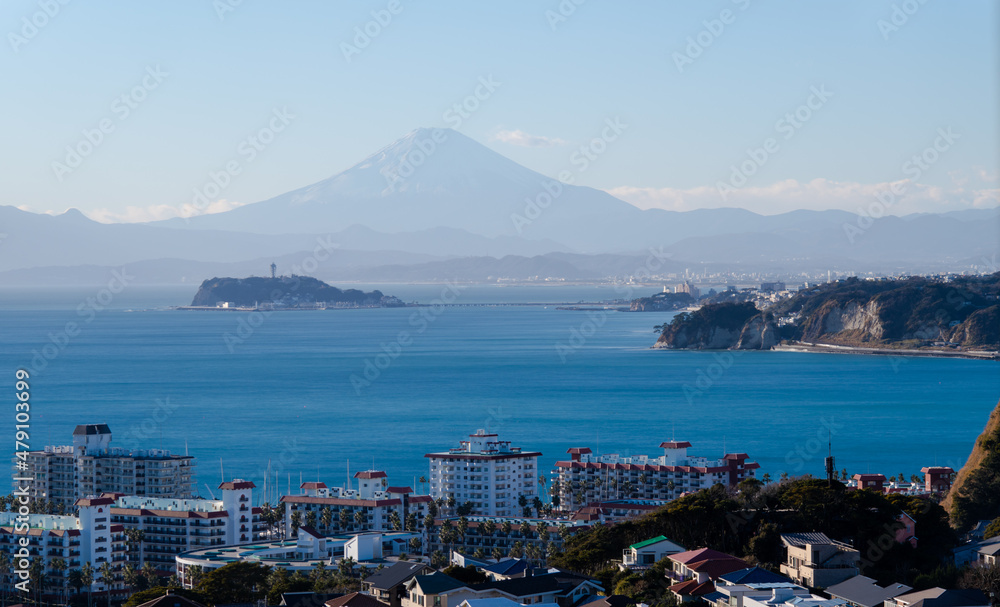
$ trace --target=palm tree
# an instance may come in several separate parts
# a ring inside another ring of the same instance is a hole
[[[157,586],[159,582],[159,576],[154,565],[150,562],[146,562],[141,569],[141,573],[146,582],[147,587],[150,588]]]
[[[359,530],[363,530],[365,525],[366,519],[364,512],[361,510],[357,510],[354,514],[354,518],[359,528]]]
[[[81,579],[82,585],[87,587],[88,593],[88,607],[92,607],[92,586],[94,582],[94,568],[88,560],[81,568]]]
[[[82,571],[79,569],[71,569],[67,575],[67,581],[70,586],[76,590],[78,595],[84,585]]]
[[[68,567],[67,563],[62,557],[55,557],[50,562],[50,567],[55,573],[55,577],[58,581],[59,593],[60,599],[64,598],[65,581],[62,574]]]
[[[305,519],[306,525],[310,527],[315,528],[317,521],[317,515],[315,511],[310,509],[306,513]]]
[[[503,556],[503,551],[498,547],[494,547],[491,552],[491,555],[494,560],[499,561]]]
[[[458,532],[461,536],[464,541],[464,539],[468,528],[469,520],[464,516],[459,518],[457,526]]]
[[[0,603],[6,606],[6,595],[7,597],[6,586],[8,577],[12,569],[10,556],[5,552],[0,552]],[[2,497],[0,497],[0,508],[5,508],[6,507]]]
[[[512,523],[508,520],[504,520],[501,524],[500,529],[501,533],[505,536],[509,536],[511,532],[512,528]]]
[[[531,525],[525,520],[520,524],[519,531],[522,538],[529,538],[531,533]]]
[[[188,568],[187,572],[190,579],[190,584],[193,586],[197,586],[204,577],[204,570],[202,566],[198,565],[195,565]]]
[[[356,563],[352,557],[348,557],[346,558],[342,558],[339,563],[338,566],[340,573],[345,576],[349,576],[352,574],[354,566]]]
[[[332,524],[333,516],[332,509],[328,506],[324,506],[321,512],[320,519],[324,532],[329,532],[329,529]]]
[[[298,528],[302,525],[302,516],[300,511],[297,510],[291,513],[291,520],[292,532],[293,536],[297,535]]]
[[[29,568],[29,573],[30,579],[34,582],[33,585],[35,593],[35,602],[39,603],[48,580],[46,579],[44,565],[41,556],[36,556],[31,561]]]
[[[771,476],[769,473],[765,473],[762,478],[762,480],[765,484],[769,484],[771,481]]]
[[[349,527],[351,519],[350,513],[347,508],[342,508],[339,512],[338,519],[339,517],[339,524],[340,530],[347,530]]]
[[[111,607],[111,598],[115,580],[114,579],[114,571],[109,561],[105,561],[100,567],[99,569],[101,580],[105,586],[107,594],[108,607]]]
[[[129,562],[124,565],[122,572],[124,582],[130,594],[134,593],[135,587],[140,577],[138,572],[132,563]]]
[[[419,477],[418,482],[425,486],[426,486],[427,482],[428,482],[426,477],[422,475],[422,476]]]
[[[421,549],[422,542],[419,537],[414,537],[409,540],[409,546],[413,553],[419,553],[420,547]]]
[[[129,560],[142,564],[143,559],[142,550],[142,544],[145,538],[144,530],[136,528],[125,528],[125,534],[127,539]]]

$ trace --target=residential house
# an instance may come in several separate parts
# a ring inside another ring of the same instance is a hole
[[[810,596],[809,590],[792,582],[789,578],[755,566],[721,575],[715,581],[715,591],[702,596],[703,600],[717,607],[744,607],[744,598],[765,599],[773,597],[775,590],[788,590],[795,596]]]
[[[990,599],[981,591],[977,589],[944,589],[937,587],[929,589],[905,594],[889,599],[885,603],[886,607],[990,607]]]
[[[622,567],[632,569],[647,568],[659,561],[667,556],[684,552],[685,548],[669,540],[663,534],[640,542],[633,544],[623,551]]]
[[[911,592],[912,587],[902,584],[891,584],[885,587],[879,586],[874,579],[859,575],[827,588],[825,592],[833,598],[842,599],[851,607],[882,607],[885,601],[894,597]]]
[[[748,568],[748,564],[737,557],[707,548],[703,548],[670,555],[666,558],[670,559],[671,567],[667,574],[668,579],[675,581],[669,588],[676,598],[681,602],[696,600],[715,591],[715,580],[725,574]]]
[[[336,598],[330,599],[324,603],[326,607],[387,607],[387,604],[379,601],[371,595],[365,594],[359,592],[355,592]]]
[[[744,607],[846,607],[846,602],[840,599],[828,599],[825,597],[809,594],[804,596],[796,594],[788,589],[775,589],[770,598],[763,598],[759,599],[747,597],[744,602]]]
[[[859,574],[860,552],[848,545],[832,540],[823,533],[815,532],[782,534],[781,538],[786,552],[786,560],[780,567],[781,573],[802,585],[815,588],[825,588],[847,580]]]
[[[586,598],[604,591],[599,582],[583,576],[557,570],[534,576],[529,568],[524,576],[500,580],[493,580],[478,584],[466,584],[439,572],[412,578],[407,584],[407,593],[402,602],[402,607],[458,607],[462,602],[475,599],[506,598],[524,605],[543,603],[566,607],[571,607]]]
[[[399,561],[391,566],[377,571],[362,581],[362,590],[391,607],[400,607],[404,595],[406,582],[418,575],[422,575],[432,572],[432,568],[421,562]]]

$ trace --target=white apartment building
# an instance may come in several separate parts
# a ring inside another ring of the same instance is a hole
[[[286,505],[284,525],[289,534],[293,526],[293,516],[298,513],[300,527],[311,527],[319,533],[328,535],[364,531],[395,531],[394,521],[398,521],[399,530],[405,529],[407,518],[413,515],[417,529],[422,528],[424,518],[428,513],[428,506],[432,500],[431,496],[411,495],[414,491],[409,487],[389,486],[385,471],[370,470],[357,472],[354,476],[358,484],[357,490],[353,486],[329,488],[324,482],[305,482],[300,485],[300,495],[288,495],[280,497],[280,502]]]
[[[29,514],[26,521],[17,520],[17,512],[0,512],[0,551],[8,555],[12,562],[25,556],[21,548],[26,548],[28,561],[40,556],[47,578],[53,586],[50,590],[65,596],[69,595],[68,572],[82,568],[84,563],[90,562],[96,571],[105,563],[110,563],[117,573],[126,561],[126,543],[123,526],[111,523],[110,506],[113,500],[106,498],[80,499],[75,505],[79,508],[79,516]],[[96,592],[105,592],[107,588],[99,573],[95,573],[95,582],[92,588]],[[17,580],[15,575],[3,575],[1,583],[6,582],[7,590],[12,591]],[[60,571],[52,568],[52,562],[58,558],[62,558],[67,567]],[[121,591],[120,574],[116,574],[113,591]],[[22,547],[20,541],[27,537],[28,546]],[[25,522],[29,528],[22,527]]]
[[[520,447],[511,447],[509,441],[500,441],[497,434],[489,434],[481,429],[447,452],[429,453],[424,456],[430,460],[430,497],[447,499],[453,497],[457,505],[472,503],[471,515],[497,517],[512,517],[523,516],[523,511],[519,504],[519,499],[522,495],[530,504],[538,494],[538,470],[537,461],[542,453],[522,451]]]
[[[139,567],[148,562],[153,564],[163,576],[174,574],[176,555],[186,551],[215,546],[246,544],[263,540],[266,535],[265,523],[261,522],[260,509],[252,506],[252,493],[255,486],[251,481],[236,479],[220,484],[222,500],[153,498],[144,496],[124,496],[105,493],[113,502],[110,508],[112,522],[123,526],[142,530],[144,536],[135,566]]]
[[[28,493],[32,500],[51,500],[68,508],[79,498],[108,492],[129,495],[182,498],[193,498],[193,490],[195,461],[193,457],[174,455],[167,451],[154,449],[131,451],[111,447],[112,434],[107,424],[78,425],[73,432],[73,444],[69,446],[47,446],[41,451],[33,451],[27,454],[27,474],[35,478]],[[26,471],[20,470],[14,476],[24,476]]]
[[[692,444],[685,441],[667,441],[660,444],[664,454],[658,457],[644,456],[623,457],[617,454],[596,455],[588,448],[570,448],[570,461],[557,461],[553,476],[553,495],[559,495],[559,510],[572,511],[591,503],[623,499],[668,500],[718,484],[734,486],[744,479],[752,477],[759,464],[748,461],[749,457],[746,453],[731,453],[714,460],[703,457],[688,456],[687,450]]]

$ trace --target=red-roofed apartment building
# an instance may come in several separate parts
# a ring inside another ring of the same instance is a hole
[[[422,528],[424,518],[428,513],[428,506],[432,500],[430,496],[413,495],[413,489],[407,486],[390,486],[385,471],[369,470],[356,473],[357,490],[353,486],[329,488],[324,482],[305,482],[300,485],[300,495],[282,495],[280,502],[286,504],[285,515],[285,528],[291,530],[294,513],[298,513],[300,526],[308,524],[321,533],[327,534],[366,531],[393,531],[398,524],[400,529],[405,529],[408,516],[415,529]],[[323,515],[328,508],[329,515]]]
[[[667,556],[672,566],[667,575],[668,579],[676,581],[669,588],[676,598],[681,602],[693,601],[715,591],[715,582],[720,576],[750,567],[745,561],[734,556],[707,548],[700,548]]]
[[[143,530],[144,538],[140,550],[133,556],[138,560],[132,564],[138,567],[150,562],[163,575],[172,575],[176,569],[175,555],[185,551],[220,545],[246,544],[265,539],[265,524],[261,519],[260,509],[252,506],[254,483],[240,479],[220,483],[221,499],[176,499],[104,494],[115,499],[110,509],[112,521],[127,527]]]
[[[759,464],[750,461],[746,453],[730,453],[717,460],[687,455],[687,450],[692,444],[685,441],[667,441],[659,445],[665,451],[659,457],[641,456],[624,457],[614,454],[597,456],[588,448],[572,448],[568,450],[570,460],[557,462],[554,474],[559,478],[553,489],[558,491],[560,510],[573,511],[596,502],[605,502],[622,499],[672,500],[687,492],[692,492],[718,484],[733,486],[753,475]]]
[[[67,576],[68,571],[81,568],[88,561],[97,569],[107,562],[116,570],[120,570],[126,559],[126,540],[123,526],[111,523],[110,512],[113,498],[82,498],[74,504],[79,508],[79,516],[28,514],[25,520],[18,520],[18,512],[0,512],[0,550],[13,559],[17,558],[18,551],[24,549],[28,555],[28,559],[41,558],[45,571],[46,581],[52,585],[53,595],[46,595],[54,600],[57,593],[69,594],[70,588]],[[68,567],[59,573],[51,569],[51,562],[57,558],[63,559]],[[105,584],[95,575],[94,591],[98,593],[108,592]],[[13,584],[19,581],[14,575],[6,576],[8,589],[13,591]],[[122,597],[122,584],[115,583],[112,590],[114,596]],[[33,588],[34,580],[28,580],[28,587]]]

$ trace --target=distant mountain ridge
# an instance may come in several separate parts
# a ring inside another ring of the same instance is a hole
[[[76,209],[56,216],[24,212],[12,206],[0,206],[0,232],[8,235],[0,244],[0,281],[44,282],[67,268],[82,266],[110,267],[142,263],[160,275],[184,276],[190,264],[244,264],[254,260],[302,255],[320,245],[344,252],[333,257],[353,260],[353,268],[382,268],[380,274],[406,280],[404,268],[411,266],[423,276],[439,276],[457,268],[469,277],[492,276],[511,266],[522,272],[531,264],[555,278],[589,276],[616,256],[633,257],[653,249],[682,266],[712,266],[793,274],[828,270],[923,273],[962,270],[995,264],[1000,245],[1000,208],[878,218],[861,234],[846,235],[845,226],[857,224],[857,215],[842,211],[798,211],[766,216],[741,209],[724,208],[689,211],[641,210],[598,189],[561,183],[522,166],[458,132],[446,129],[418,129],[335,175],[305,187],[222,213],[140,224],[104,224],[91,221]],[[586,264],[561,265],[559,255],[591,255]],[[325,269],[340,271],[346,266],[334,260]],[[38,268],[36,276],[22,271]],[[371,252],[367,259],[356,252]]]

